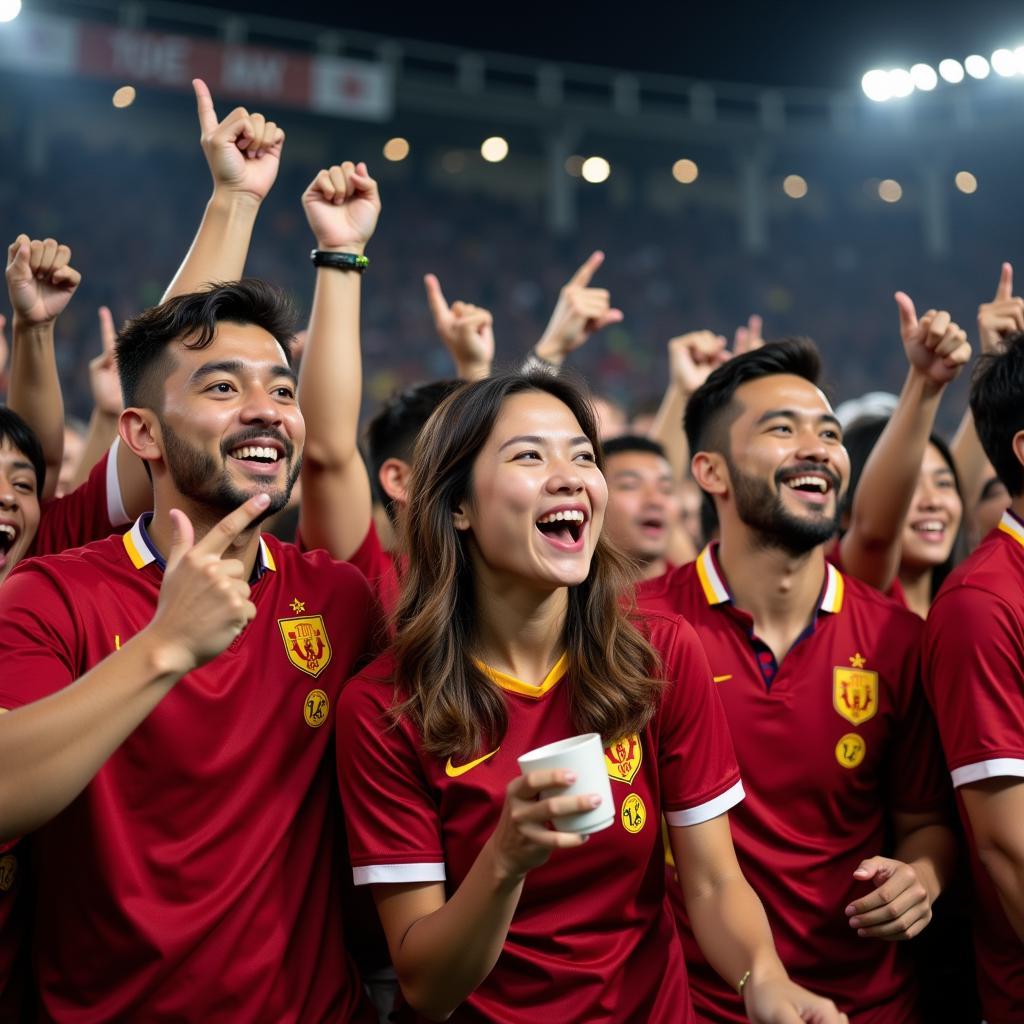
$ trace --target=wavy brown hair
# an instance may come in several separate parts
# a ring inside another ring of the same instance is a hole
[[[401,681],[394,715],[410,717],[421,731],[425,748],[434,756],[468,758],[499,745],[507,729],[508,715],[504,692],[474,663],[477,631],[475,582],[468,535],[454,527],[453,511],[471,495],[473,465],[490,434],[507,397],[532,390],[552,395],[568,407],[595,448],[599,467],[604,469],[594,413],[583,389],[571,380],[540,369],[524,372],[501,373],[460,388],[440,405],[421,432],[415,449],[406,510],[401,520],[408,565],[395,618],[396,679]],[[565,633],[570,707],[574,726],[581,732],[598,732],[607,742],[640,731],[654,714],[662,687],[659,658],[642,633],[631,623],[621,602],[632,581],[630,562],[604,538],[598,538],[587,580],[569,589]]]

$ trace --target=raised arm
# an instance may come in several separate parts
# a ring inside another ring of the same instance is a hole
[[[591,280],[605,258],[603,252],[595,251],[577,270],[561,290],[555,308],[542,336],[532,350],[532,355],[554,367],[560,367],[570,353],[583,345],[592,334],[606,326],[623,321],[623,311],[611,307],[609,290],[591,286]]]
[[[1005,337],[1024,330],[1024,299],[1013,295],[1013,269],[1011,263],[1003,263],[994,301],[981,304],[978,310],[978,333],[981,352],[986,354],[998,351]],[[950,446],[956,465],[966,505],[970,509],[980,500],[987,460],[978,437],[969,407],[965,412]]]
[[[709,963],[727,983],[740,992],[748,1019],[755,1024],[798,1024],[801,1020],[823,1024],[847,1024],[847,1018],[832,1003],[791,982],[777,954],[768,921],[761,903],[743,875],[735,856],[727,815],[722,815],[699,824],[668,827],[670,843],[694,936]]]
[[[943,391],[968,361],[971,351],[965,334],[946,312],[930,310],[918,320],[913,301],[904,292],[897,292],[901,335],[910,368],[896,408],[865,465],[853,500],[850,524],[840,543],[843,566],[850,574],[879,589],[887,590],[899,568],[901,531],[913,497],[925,452]]]
[[[46,465],[46,479],[43,490],[43,499],[52,497],[56,489],[63,452],[64,410],[54,346],[54,324],[80,283],[81,275],[70,266],[71,250],[53,239],[31,240],[22,233],[9,248],[6,275],[9,296],[13,311],[12,352],[8,405],[23,418],[34,431],[42,444]]]
[[[436,275],[427,273],[424,278],[428,304],[438,336],[451,355],[456,368],[456,375],[460,380],[473,381],[485,378],[490,374],[495,352],[492,314],[488,309],[458,300],[449,306]]]
[[[371,520],[372,500],[369,477],[357,444],[362,378],[359,325],[361,286],[361,271],[320,265],[317,269],[313,307],[300,367],[299,398],[306,425],[306,440],[302,470],[302,501],[300,507],[300,531],[306,548],[324,548],[335,558],[346,561],[355,553],[366,536]],[[345,163],[320,171],[301,199],[318,250],[362,256],[374,231],[380,211],[380,194],[364,163]]]
[[[237,107],[222,120],[218,121],[209,89],[201,79],[192,81],[196,98],[202,146],[213,180],[213,192],[194,240],[184,260],[164,294],[163,299],[209,287],[213,283],[242,278],[257,212],[277,177],[284,138],[284,131],[259,113],[250,113],[245,107]]]

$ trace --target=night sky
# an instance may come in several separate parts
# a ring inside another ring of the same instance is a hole
[[[1024,45],[1024,5],[1006,0],[965,2],[904,0],[807,3],[779,0],[756,3],[652,3],[599,0],[590,3],[524,0],[516,3],[314,3],[307,0],[214,0],[205,6],[281,17],[283,9],[298,20],[460,45],[473,48],[624,68],[666,72],[707,79],[775,85],[840,87],[858,84],[863,72],[873,66],[906,66],[919,61],[935,65],[944,57],[962,58],[973,51],[988,56],[996,47]]]

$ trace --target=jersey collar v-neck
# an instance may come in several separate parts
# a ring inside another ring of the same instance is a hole
[[[495,683],[504,690],[522,696],[534,699],[539,699],[553,689],[562,679],[565,675],[568,667],[568,655],[563,653],[539,685],[532,685],[490,666],[479,660],[475,661],[476,666]]]

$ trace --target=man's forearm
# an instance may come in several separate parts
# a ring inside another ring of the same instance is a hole
[[[951,830],[944,824],[933,823],[916,828],[898,841],[893,858],[911,866],[928,893],[930,902],[934,902],[945,888],[954,873],[957,856],[956,840]]]
[[[199,229],[185,258],[163,296],[162,302],[177,295],[203,290],[214,283],[237,280],[242,278],[260,202],[255,196],[215,189],[206,207]]]

